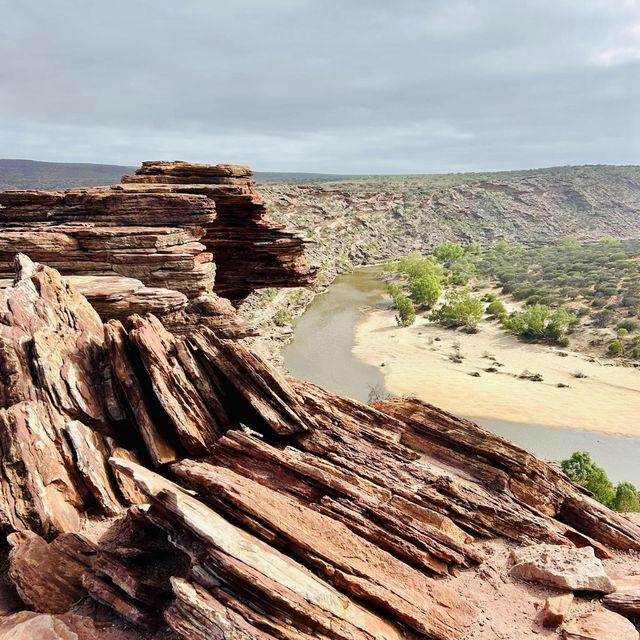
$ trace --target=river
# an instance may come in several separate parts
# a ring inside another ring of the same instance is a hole
[[[335,393],[343,394],[364,402],[369,401],[374,395],[386,393],[383,374],[380,368],[360,362],[352,353],[355,327],[362,315],[364,307],[381,307],[386,305],[382,287],[377,275],[380,270],[376,267],[365,267],[337,278],[327,292],[317,296],[297,322],[293,341],[284,348],[283,355],[286,366],[293,376],[315,383]],[[596,431],[507,422],[490,418],[472,418],[478,423],[540,457],[549,460],[561,460],[575,451],[588,451],[596,462],[605,469],[614,483],[625,480],[640,486],[640,439],[602,433]],[[434,397],[431,402],[438,406],[438,398]]]

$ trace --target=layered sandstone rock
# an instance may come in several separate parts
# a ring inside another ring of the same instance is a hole
[[[217,218],[205,225],[206,232],[201,240],[213,254],[217,267],[215,292],[238,303],[256,288],[280,286],[300,286],[311,282],[314,273],[306,264],[303,257],[304,241],[297,231],[281,228],[267,220],[267,210],[258,193],[249,167],[234,165],[202,165],[177,161],[173,162],[146,162],[131,176],[124,176],[122,181],[130,189],[145,193],[164,192],[189,195],[198,194],[215,203]]]
[[[201,165],[157,162],[145,163],[135,176],[125,177],[122,185],[52,191],[0,191],[0,278],[8,278],[13,257],[19,250],[69,276],[104,319],[124,319],[133,313],[153,313],[175,328],[186,330],[201,321],[227,336],[240,337],[251,333],[251,328],[238,317],[228,299],[238,303],[256,288],[276,286],[300,286],[310,282],[312,275],[303,258],[303,242],[295,232],[284,230],[268,222],[266,209],[255,191],[250,169],[228,165]]]
[[[546,542],[567,547],[592,546],[604,557],[613,549],[640,550],[640,527],[595,503],[556,469],[469,422],[413,400],[381,402],[372,407],[327,393],[314,385],[284,378],[239,342],[202,327],[176,338],[151,314],[104,324],[86,299],[54,270],[18,256],[15,284],[0,291],[0,524],[6,533],[16,532],[10,576],[37,613],[73,611],[87,596],[134,627],[139,637],[170,629],[176,638],[400,640],[472,638],[479,612],[473,598],[463,597],[441,579],[455,572],[474,571],[485,558],[476,541],[484,537],[503,537],[519,543]],[[70,619],[21,614],[3,623],[14,638],[43,628],[64,638]],[[49,567],[57,556],[63,572],[58,580],[48,572],[36,575],[24,568],[30,557]]]

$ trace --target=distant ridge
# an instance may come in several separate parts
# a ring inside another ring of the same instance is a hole
[[[0,159],[0,189],[60,189],[77,187],[109,185],[119,183],[123,175],[133,173],[137,167],[131,166],[84,163],[47,162],[19,159]],[[353,179],[361,176],[314,173],[280,172],[255,172],[254,177],[258,183],[284,183],[303,184]]]

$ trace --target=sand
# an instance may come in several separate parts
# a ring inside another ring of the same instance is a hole
[[[591,430],[640,437],[640,370],[631,367],[615,366],[608,360],[592,361],[584,354],[537,344],[527,344],[504,332],[495,321],[485,321],[476,335],[435,326],[420,316],[411,328],[399,328],[395,323],[393,311],[366,310],[361,321],[356,326],[353,353],[360,361],[381,368],[388,391],[397,396],[411,395],[457,414],[475,418],[492,418],[504,421]],[[541,374],[544,380],[540,382],[517,378],[524,371]],[[456,343],[464,357],[461,363],[452,362],[449,357],[455,350]],[[495,373],[485,372],[491,365],[499,370]],[[567,384],[570,388],[558,388],[558,383]],[[472,372],[479,372],[481,377],[472,377]],[[574,377],[577,372],[587,377]]]

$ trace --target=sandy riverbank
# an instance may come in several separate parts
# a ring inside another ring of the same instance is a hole
[[[353,353],[360,361],[378,367],[384,376],[387,389],[395,395],[412,395],[458,414],[478,418],[493,418],[505,421],[602,431],[608,433],[640,437],[640,369],[610,365],[608,361],[590,362],[586,355],[564,350],[566,357],[558,356],[558,350],[542,345],[526,344],[507,334],[493,322],[484,322],[479,333],[471,335],[434,326],[419,317],[413,327],[397,328],[393,311],[366,311],[356,327]],[[543,375],[542,383],[516,377],[525,370]],[[454,353],[456,342],[464,358],[460,363],[453,362],[449,356]],[[484,370],[493,365],[498,369],[494,374]],[[568,384],[570,388],[558,388],[558,383]],[[575,372],[583,374],[584,378],[574,377]],[[480,377],[471,376],[472,372],[479,372]],[[495,358],[496,363],[488,358],[488,353]]]

